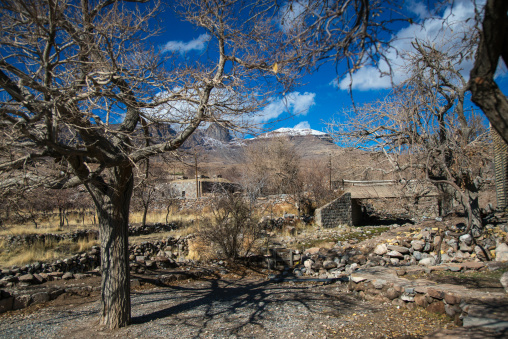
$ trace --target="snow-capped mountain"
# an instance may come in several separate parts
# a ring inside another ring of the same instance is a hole
[[[328,134],[326,133],[311,129],[305,129],[285,128],[279,128],[279,129],[269,132],[263,134],[258,137],[259,138],[281,137],[282,136],[304,136],[311,135],[321,137],[328,136]]]

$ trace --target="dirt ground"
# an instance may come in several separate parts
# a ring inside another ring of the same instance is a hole
[[[456,326],[446,317],[432,314],[420,309],[410,310],[387,304],[373,304],[355,297],[348,291],[347,284],[336,283],[328,284],[317,282],[273,282],[254,271],[244,270],[231,270],[227,275],[212,278],[176,281],[167,286],[155,286],[148,282],[152,275],[132,277],[146,282],[132,291],[133,315],[133,324],[125,329],[109,331],[97,327],[99,300],[99,292],[65,293],[47,304],[33,306],[26,309],[5,313],[0,316],[0,337],[48,337],[63,337],[80,338],[105,337],[148,338],[157,337],[182,338],[190,337],[209,338],[268,338],[273,337],[290,338],[420,338],[439,329],[452,329]],[[100,278],[92,278],[82,282],[88,286],[98,286]]]

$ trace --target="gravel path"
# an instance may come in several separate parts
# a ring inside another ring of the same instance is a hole
[[[102,330],[98,326],[99,302],[95,301],[79,305],[69,304],[64,307],[51,305],[28,314],[14,313],[0,319],[0,338],[100,338],[104,337],[137,338],[352,338],[391,338],[395,337],[418,338],[435,329],[442,327],[446,320],[422,311],[401,310],[390,304],[373,304],[356,298],[349,293],[345,284],[336,283],[325,285],[318,283],[275,283],[269,280],[239,279],[190,281],[177,286],[150,289],[132,293],[132,325],[115,331]]]

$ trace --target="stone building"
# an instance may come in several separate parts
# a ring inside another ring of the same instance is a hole
[[[340,197],[325,205],[320,208],[316,209],[315,214],[315,220],[316,224],[322,227],[326,228],[330,228],[340,226],[353,226],[353,211],[351,197],[351,193],[344,193]]]
[[[236,192],[240,190],[240,186],[238,184],[232,183],[225,179],[221,178],[216,178],[198,177],[198,178],[178,180],[170,182],[169,185],[172,195],[177,198],[188,199],[194,199],[210,195],[215,192],[219,192],[223,190],[230,192]]]

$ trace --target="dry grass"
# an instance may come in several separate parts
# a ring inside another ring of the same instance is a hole
[[[82,239],[77,242],[73,242],[69,240],[59,241],[54,241],[50,239],[43,241],[39,241],[29,246],[14,247],[8,247],[5,242],[5,240],[0,241],[0,266],[7,267],[15,265],[19,266],[37,262],[50,262],[59,259],[64,259],[76,253],[88,251],[93,246],[97,245],[99,242],[91,237]]]
[[[77,242],[65,241],[58,242],[50,241],[36,243],[31,246],[27,246],[15,248],[7,248],[4,240],[0,240],[0,266],[5,267],[15,265],[23,265],[35,262],[47,262],[68,257],[78,252],[83,252],[88,250],[93,246],[98,244],[98,240],[91,239],[82,239]],[[57,217],[54,221],[48,219],[35,228],[34,225],[29,223],[21,225],[5,225],[0,231],[0,236],[14,235],[45,234],[49,233],[58,234],[70,232],[81,229],[97,228],[93,223],[93,218],[90,223],[84,225],[81,223],[71,223],[72,218],[70,213],[69,218],[69,227],[65,226],[60,229]],[[129,238],[131,242],[135,243],[143,241],[163,239],[171,236],[173,237],[180,236],[184,237],[196,233],[200,224],[200,220],[211,215],[210,210],[197,215],[196,212],[187,211],[183,213],[174,213],[169,215],[169,222],[176,222],[182,225],[189,225],[176,230],[150,235],[143,235]],[[166,223],[166,211],[150,211],[147,215],[147,223]],[[142,220],[142,212],[133,212],[130,216],[130,223],[140,223]]]

